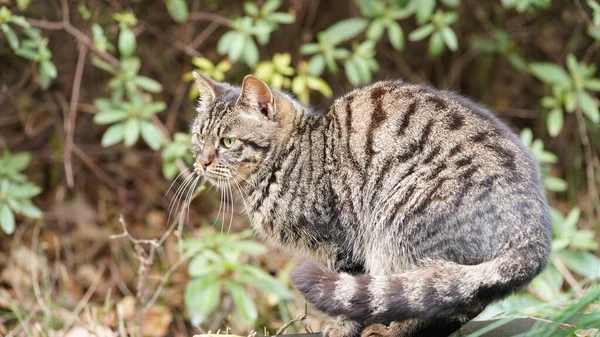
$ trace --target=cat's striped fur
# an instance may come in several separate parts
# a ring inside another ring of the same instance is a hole
[[[259,80],[250,76],[245,79],[241,89],[215,83],[198,75],[197,82],[204,94],[192,132],[212,140],[193,144],[192,149],[198,161],[213,151],[215,172],[235,172],[217,178],[208,165],[202,172],[210,179],[234,180],[241,190],[253,226],[258,236],[276,248],[314,260],[299,266],[292,275],[292,282],[317,308],[338,318],[325,333],[334,336],[356,336],[368,324],[396,322],[396,335],[447,335],[480,312],[489,303],[524,287],[544,268],[550,251],[550,217],[536,162],[511,131],[488,111],[455,94],[399,81],[384,81],[357,89],[337,99],[326,114],[312,113],[285,94],[271,90]],[[218,146],[218,139],[225,136],[238,138],[237,145],[228,150]]]

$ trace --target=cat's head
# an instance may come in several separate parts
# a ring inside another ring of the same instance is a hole
[[[272,91],[267,85],[255,76],[249,75],[245,77],[241,87],[235,87],[228,84],[216,82],[198,73],[194,73],[196,84],[200,91],[196,117],[192,126],[192,138],[191,151],[195,159],[194,168],[198,174],[205,177],[212,183],[218,185],[223,182],[228,182],[232,179],[243,184],[272,157],[279,143],[286,133],[286,117],[293,113],[297,104],[286,95]]]

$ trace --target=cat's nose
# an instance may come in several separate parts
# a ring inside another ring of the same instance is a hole
[[[204,168],[208,167],[214,161],[215,155],[214,153],[209,153],[207,154],[202,154],[198,159],[199,164]]]

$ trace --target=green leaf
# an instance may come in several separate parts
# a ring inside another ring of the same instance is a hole
[[[576,231],[577,229],[577,223],[580,217],[580,212],[579,208],[575,207],[577,208],[572,209],[569,213],[565,218],[563,222],[561,227],[565,233],[572,233]]]
[[[246,284],[250,284],[259,289],[266,292],[275,294],[284,299],[288,299],[292,297],[290,290],[281,282],[269,274],[258,268],[247,264],[241,267],[239,271],[239,280]]]
[[[128,113],[122,110],[106,110],[108,111],[103,111],[95,115],[93,119],[96,124],[104,125],[106,124],[110,124],[121,121],[129,117]]]
[[[124,133],[125,127],[124,123],[118,123],[109,127],[105,132],[101,140],[101,146],[106,147],[111,146],[122,141],[124,137]]]
[[[315,54],[311,59],[309,63],[309,73],[314,76],[320,76],[323,72],[325,68],[325,59],[323,55],[321,54]]]
[[[600,79],[599,79],[593,78],[595,79],[590,79],[586,81],[585,86],[588,90],[597,91],[597,92],[600,91]]]
[[[423,39],[432,34],[435,30],[435,26],[432,24],[427,24],[411,32],[408,37],[410,41],[418,41]]]
[[[319,91],[322,95],[328,98],[332,97],[333,93],[327,82],[320,78],[316,77],[308,77],[307,80],[307,86],[312,89],[315,90]]]
[[[383,34],[385,30],[385,27],[380,20],[374,20],[369,27],[366,33],[366,37],[370,40],[377,41],[380,39]]]
[[[29,5],[31,1],[32,0],[17,0],[16,2],[18,7],[21,11],[26,10]]]
[[[360,84],[361,82],[361,78],[358,66],[354,61],[355,60],[351,59],[345,62],[345,72],[346,76],[351,84],[356,85]]]
[[[399,24],[395,22],[394,22],[389,25],[388,26],[388,38],[394,49],[398,51],[403,49],[404,48],[405,40],[403,31]]]
[[[219,302],[220,296],[221,282],[215,276],[206,275],[205,277],[201,277],[194,279],[187,284],[185,288],[184,295],[185,304],[192,318],[191,323],[195,326],[202,324],[208,315],[216,309]]]
[[[311,54],[315,53],[319,51],[321,47],[319,44],[313,43],[307,43],[309,44],[304,44],[300,46],[299,52],[303,55]]]
[[[260,11],[256,3],[247,1],[247,2],[244,3],[243,8],[244,6],[244,10],[248,15],[255,16],[259,16],[260,12]]]
[[[367,20],[363,18],[350,18],[337,22],[322,32],[326,37],[327,41],[333,45],[336,45],[342,42],[350,39],[356,36],[365,30],[368,24]]]
[[[290,24],[294,22],[295,22],[295,17],[289,13],[277,12],[278,13],[273,13],[268,16],[268,20],[281,24]]]
[[[561,84],[570,82],[570,78],[564,69],[552,63],[530,63],[529,68],[530,72],[535,76],[545,83],[550,84]]]
[[[264,245],[254,241],[242,240],[244,241],[238,241],[228,249],[236,252],[248,254],[253,255],[260,255],[264,254],[269,251]]]
[[[149,117],[155,114],[161,112],[165,110],[167,106],[164,102],[158,101],[159,102],[154,102],[146,104],[140,109],[143,117]]]
[[[245,41],[244,46],[245,48],[244,59],[247,65],[254,67],[257,63],[259,59],[259,52],[257,47],[256,44],[252,38],[248,36]]]
[[[5,163],[7,169],[9,169],[12,171],[16,172],[20,172],[24,170],[24,169],[28,167],[31,161],[31,155],[27,152],[19,152],[21,153],[12,154],[8,163]]]
[[[217,52],[221,55],[223,55],[227,53],[233,41],[236,37],[238,35],[240,35],[235,31],[230,31],[226,33],[219,39],[219,40],[217,44]]]
[[[581,107],[583,112],[592,122],[596,124],[600,123],[600,112],[598,107],[595,101],[587,92],[583,91],[578,93],[579,103]]]
[[[430,55],[434,57],[438,56],[443,53],[444,49],[444,42],[441,33],[437,31],[432,34],[429,42],[429,46],[428,51]]]
[[[136,118],[129,118],[124,124],[124,145],[128,147],[132,146],[138,141],[140,133],[140,121]]]
[[[25,48],[21,48],[15,51],[15,53],[16,55],[21,57],[27,59],[34,61],[37,61],[38,57],[38,55],[35,51],[28,49]]]
[[[571,270],[580,275],[584,277],[595,278],[600,277],[600,262],[597,257],[593,254],[588,252],[579,252],[567,250],[563,250],[558,253],[558,258]]]
[[[234,62],[235,62],[239,61],[244,51],[245,44],[246,42],[246,38],[243,34],[239,33],[236,33],[233,39],[229,48],[229,52],[228,55],[230,59]]]
[[[156,126],[149,121],[141,121],[141,133],[142,137],[145,142],[150,148],[154,150],[158,150],[161,146],[164,140],[164,136]]]
[[[10,26],[6,25],[2,25],[2,30],[6,36],[8,42],[10,46],[13,50],[15,50],[19,49],[20,45],[19,40],[16,34],[12,28]]]
[[[564,124],[564,118],[562,109],[558,107],[551,109],[546,119],[548,131],[550,136],[554,137],[558,135],[562,129]]]
[[[258,316],[258,312],[256,307],[253,301],[248,294],[244,287],[235,282],[229,281],[226,285],[227,290],[238,309],[243,316],[251,322],[253,323],[257,320]]]
[[[13,208],[16,212],[33,219],[38,219],[42,218],[42,214],[41,210],[34,205],[30,200],[20,200],[15,202],[14,203]]]
[[[579,65],[575,56],[571,53],[569,53],[566,58],[566,62],[567,68],[571,74],[577,75],[581,76],[582,75],[579,68]]]
[[[262,9],[263,11],[268,13],[273,12],[278,9],[281,5],[281,1],[279,0],[267,0],[263,5]]]
[[[165,0],[167,9],[173,20],[179,23],[186,22],[189,16],[189,11],[188,6],[185,0]]]
[[[15,220],[14,215],[12,211],[6,203],[0,203],[0,226],[5,233],[10,235],[14,232],[15,226]]]
[[[128,28],[126,27],[121,29],[119,36],[118,42],[118,46],[121,57],[127,58],[128,57],[133,56],[136,48],[136,38],[133,32]]]
[[[415,13],[417,23],[422,24],[428,20],[434,11],[435,9],[435,0],[419,0],[417,4],[416,13],[416,15]]]
[[[440,32],[443,39],[445,43],[451,51],[456,51],[458,48],[458,41],[456,36],[454,32],[450,27],[446,26],[442,28]]]
[[[158,93],[162,91],[163,89],[162,85],[158,82],[148,77],[144,76],[136,76],[134,80],[137,86],[144,90],[148,92],[154,93]]]
[[[531,130],[532,129],[526,128],[521,131],[520,138],[524,145],[528,147],[530,147],[531,144],[533,140],[533,134]]]
[[[35,185],[30,183],[18,185],[11,185],[11,188],[7,191],[7,195],[13,198],[20,199],[30,198],[35,196],[41,193],[41,188]]]
[[[57,70],[55,66],[50,60],[45,59],[40,62],[40,76],[43,72],[47,77],[52,79],[57,77]]]
[[[564,96],[564,105],[567,112],[572,113],[576,110],[577,105],[577,101],[576,96],[574,92],[567,92]]]
[[[555,177],[550,176],[546,176],[542,178],[544,185],[549,191],[561,192],[566,190],[568,186],[567,185],[567,184],[563,179]]]

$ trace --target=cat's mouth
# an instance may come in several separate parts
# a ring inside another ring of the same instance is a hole
[[[219,165],[215,166],[204,167],[197,162],[193,164],[194,168],[194,172],[208,180],[208,181],[214,185],[218,185],[231,180],[234,178],[233,174],[231,170],[225,167]]]

